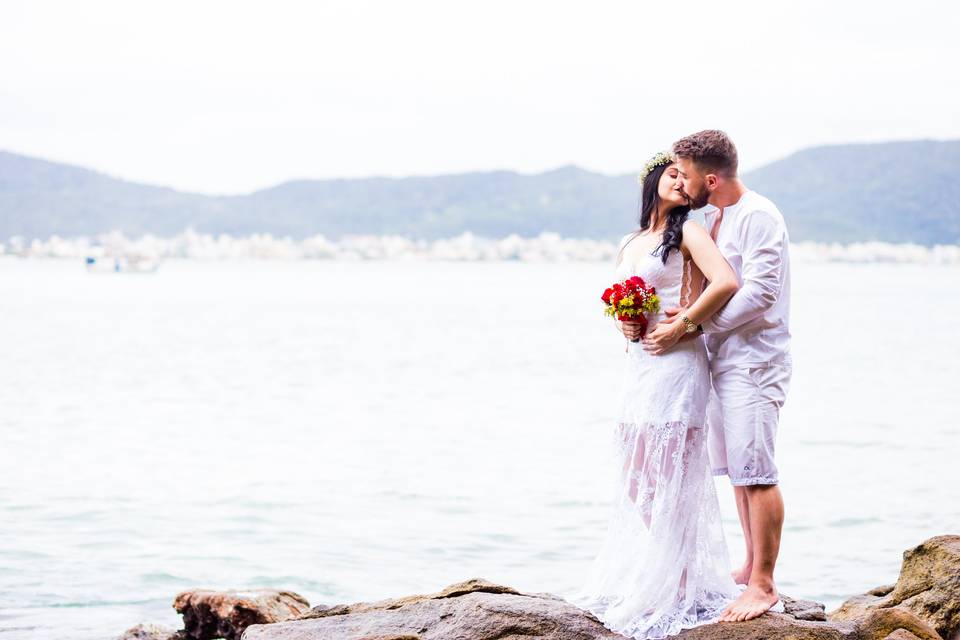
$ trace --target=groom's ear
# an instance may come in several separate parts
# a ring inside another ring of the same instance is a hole
[[[716,189],[720,182],[719,177],[715,174],[709,173],[704,176],[704,181],[706,186],[708,190],[712,191]]]

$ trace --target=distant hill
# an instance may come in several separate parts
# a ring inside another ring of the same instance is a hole
[[[568,236],[615,239],[635,223],[638,191],[635,175],[607,176],[568,166],[532,176],[505,171],[424,177],[292,181],[246,195],[222,197],[194,194],[119,180],[86,169],[0,152],[0,240],[15,235],[34,237],[91,235],[117,229],[129,235],[173,235],[190,226],[200,232],[242,235],[261,231],[301,238],[319,233],[335,239],[350,233],[396,234],[427,239],[451,236],[467,230],[479,235],[499,237],[514,233],[529,237],[550,230]],[[844,242],[867,240],[929,244],[960,242],[960,186],[954,177],[960,172],[960,141],[920,141],[875,144],[827,146],[807,149],[744,175],[747,185],[774,200],[785,215],[793,239]]]
[[[792,239],[847,242],[866,240],[879,240],[889,242],[912,242],[926,245],[960,243],[960,142],[911,141],[888,143],[826,146],[807,149],[751,172],[744,177],[746,184],[774,201],[785,215]]]
[[[129,234],[149,233],[169,235],[181,232],[191,221],[219,214],[226,215],[216,198],[179,192],[172,189],[149,186],[118,180],[93,171],[4,152],[0,152],[0,241],[16,234],[31,238],[45,238],[53,234],[67,237],[93,234],[117,229]]]

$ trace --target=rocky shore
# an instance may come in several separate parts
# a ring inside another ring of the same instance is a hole
[[[371,602],[310,606],[306,599],[293,592],[270,590],[238,591],[191,590],[177,595],[172,606],[183,616],[184,628],[179,631],[145,623],[126,631],[118,640],[390,640],[519,640],[523,638],[548,638],[552,640],[613,640],[625,638],[606,629],[595,617],[551,593],[524,593],[477,578],[445,587],[439,592]],[[826,613],[823,604],[784,597],[785,613],[769,613],[748,622],[704,625],[681,633],[677,638],[701,640],[960,640],[960,535],[937,536],[905,552],[898,581],[850,598],[836,610]]]

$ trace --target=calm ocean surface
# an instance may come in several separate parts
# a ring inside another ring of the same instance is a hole
[[[608,457],[623,357],[623,339],[601,311],[598,295],[613,276],[608,264],[365,262],[166,262],[155,275],[88,275],[76,261],[0,259],[4,362],[0,372],[0,638],[112,638],[139,621],[180,626],[171,603],[176,592],[190,588],[282,587],[302,593],[315,606],[430,592],[478,576],[526,591],[568,594],[576,588],[604,532],[612,470]],[[960,376],[960,271],[955,266],[794,264],[793,322],[795,371],[777,446],[788,515],[777,576],[782,592],[835,605],[847,596],[896,579],[902,551],[936,534],[960,532],[960,498],[957,400]],[[719,480],[731,555],[739,562],[742,546],[731,491]]]

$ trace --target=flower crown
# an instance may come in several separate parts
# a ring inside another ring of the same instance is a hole
[[[658,166],[669,164],[675,161],[674,155],[668,151],[660,151],[647,162],[638,177],[638,181],[642,184],[645,178]]]

